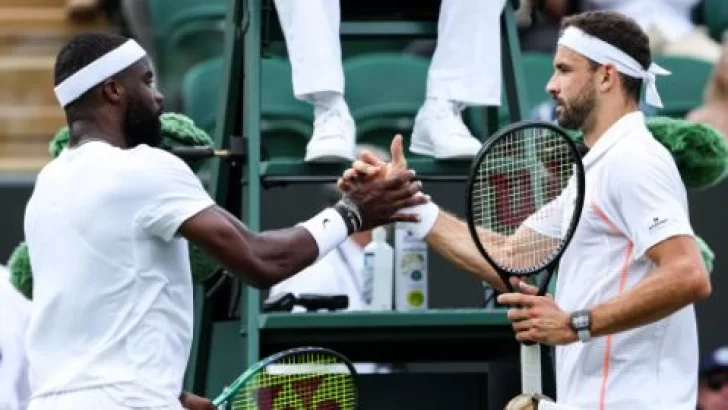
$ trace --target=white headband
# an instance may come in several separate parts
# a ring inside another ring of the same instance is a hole
[[[145,50],[135,41],[130,39],[120,46],[115,49],[108,52],[66,79],[54,88],[55,94],[61,106],[64,107],[78,98],[90,89],[103,81],[125,69],[139,60],[146,55]]]
[[[662,102],[657,90],[656,83],[656,75],[670,75],[671,73],[654,63],[646,70],[633,58],[621,50],[602,40],[592,36],[575,27],[571,26],[565,29],[557,44],[567,47],[600,64],[613,63],[617,71],[632,77],[642,79],[646,85],[646,102],[653,106],[663,108]]]

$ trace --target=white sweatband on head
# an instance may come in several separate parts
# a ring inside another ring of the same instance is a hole
[[[406,208],[400,210],[398,213],[405,214],[415,214],[420,216],[420,222],[397,222],[408,229],[412,233],[414,237],[420,240],[424,239],[429,233],[433,227],[440,211],[438,206],[432,202],[427,202],[427,203]]]
[[[341,214],[332,208],[327,208],[308,220],[296,225],[301,226],[308,230],[313,237],[317,245],[319,252],[316,260],[320,259],[343,242],[349,236],[347,226]]]
[[[670,75],[671,73],[653,62],[647,70],[646,70],[633,58],[618,48],[600,39],[590,35],[576,27],[572,26],[566,28],[558,41],[558,45],[564,46],[600,64],[612,63],[619,72],[631,77],[645,80],[646,90],[645,101],[649,104],[659,108],[663,107],[656,85],[656,75]]]
[[[67,78],[54,88],[55,94],[61,106],[64,107],[74,101],[90,89],[112,76],[120,72],[141,59],[146,55],[145,50],[135,41],[131,39],[115,49],[110,51],[92,62]]]

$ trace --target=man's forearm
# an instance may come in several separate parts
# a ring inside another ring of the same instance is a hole
[[[440,210],[434,225],[426,237],[427,244],[452,263],[460,268],[470,272],[499,290],[505,291],[506,287],[496,272],[486,261],[474,244],[469,232],[467,224],[456,217],[444,211]],[[499,239],[494,237],[493,240]]]
[[[656,268],[632,289],[619,296],[599,305],[591,310],[592,316],[592,336],[601,336],[615,333],[646,325],[664,318],[687,305],[701,298],[704,292],[702,282],[697,274],[678,267],[666,266]]]
[[[235,217],[223,210],[221,213],[236,227],[241,235],[245,237],[256,265],[260,267],[258,282],[264,287],[272,286],[294,275],[315,262],[320,252],[317,243],[309,231],[303,227],[299,226],[257,233],[249,230]],[[248,271],[244,275],[249,277],[257,273]],[[240,271],[239,276],[243,275]]]

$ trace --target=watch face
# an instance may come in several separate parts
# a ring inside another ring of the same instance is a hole
[[[572,325],[577,329],[584,329],[589,327],[590,318],[589,318],[588,314],[582,313],[578,314],[576,314],[572,319]]]

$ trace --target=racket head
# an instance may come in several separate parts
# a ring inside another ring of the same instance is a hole
[[[216,407],[228,410],[267,410],[291,408],[301,408],[321,410],[354,410],[358,408],[357,374],[353,365],[346,357],[335,351],[320,347],[298,347],[274,354],[263,359],[252,366],[223,391],[213,402]]]
[[[466,205],[466,219],[470,234],[478,250],[490,265],[495,269],[510,289],[509,277],[531,277],[545,270],[549,277],[559,259],[568,246],[578,225],[584,201],[585,183],[585,173],[580,151],[572,139],[558,126],[544,121],[522,121],[502,128],[489,138],[473,159],[469,177]],[[495,242],[482,237],[479,232],[483,229],[495,233],[498,238],[504,238],[514,234],[527,218],[536,221],[540,218],[555,217],[551,212],[560,212],[559,218],[569,217],[568,225],[559,230],[559,236],[533,235],[517,242],[528,245],[529,251],[517,250],[512,246],[496,246]],[[563,194],[573,206],[546,206]],[[548,283],[548,278],[540,289],[539,294],[543,294]]]

